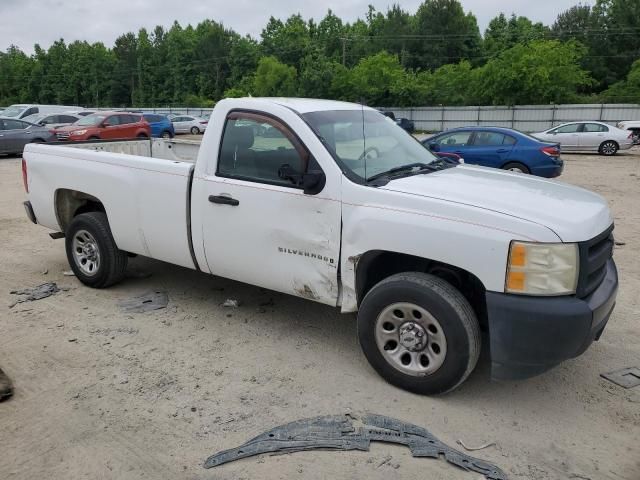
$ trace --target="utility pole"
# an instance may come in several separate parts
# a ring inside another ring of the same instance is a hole
[[[343,66],[346,65],[346,45],[347,39],[348,38],[344,37],[342,39],[341,37],[342,43],[342,62]]]

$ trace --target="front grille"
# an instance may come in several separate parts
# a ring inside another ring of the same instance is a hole
[[[70,135],[68,132],[57,132],[56,135],[57,139],[61,141],[64,141],[69,139]]]
[[[578,243],[580,259],[580,266],[578,282],[576,294],[579,298],[585,297],[592,293],[602,282],[606,274],[606,265],[608,260],[612,258],[613,252],[614,240],[612,232],[614,227],[612,224],[607,230],[590,240]]]

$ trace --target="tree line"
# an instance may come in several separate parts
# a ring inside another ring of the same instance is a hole
[[[347,23],[330,11],[318,22],[295,14],[284,20],[271,17],[258,39],[241,35],[217,21],[206,20],[194,26],[175,23],[168,29],[161,26],[120,35],[111,49],[102,43],[56,41],[46,49],[36,44],[32,56],[13,46],[0,53],[0,104],[29,103],[130,107],[176,105],[207,108],[221,98],[243,96],[297,96],[339,99],[381,106],[465,105],[484,104],[499,105],[596,102],[640,103],[640,0],[597,0],[593,7],[579,4],[561,13],[550,27],[522,16],[498,14],[481,36],[475,15],[464,10],[458,0],[425,0],[413,14],[394,4],[383,13],[370,6],[364,18]]]

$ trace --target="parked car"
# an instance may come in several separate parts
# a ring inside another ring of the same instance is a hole
[[[58,140],[63,141],[110,140],[116,139],[151,138],[151,127],[144,119],[141,114],[114,112],[101,112],[96,114],[85,116],[72,125],[56,129],[55,133]]]
[[[617,124],[617,128],[624,130],[632,131],[632,140],[634,145],[640,144],[640,121],[622,121]]]
[[[396,118],[395,120],[396,124],[402,128],[409,133],[413,133],[415,130],[415,126],[414,121],[404,118],[400,117],[402,118]]]
[[[424,395],[454,390],[474,370],[485,338],[494,378],[520,379],[536,375],[584,352],[603,332],[616,302],[618,279],[613,257],[613,217],[605,199],[580,187],[474,166],[454,164],[438,158],[377,111],[357,104],[306,99],[244,98],[218,101],[201,145],[188,144],[189,152],[199,148],[197,160],[176,161],[174,149],[153,147],[146,156],[121,153],[121,145],[102,144],[103,151],[92,151],[93,145],[27,145],[22,170],[27,199],[24,208],[31,221],[64,235],[68,261],[78,280],[92,288],[104,288],[124,280],[128,255],[137,254],[337,307],[344,313],[358,312],[358,338],[371,366],[392,384]],[[360,126],[360,140],[339,140],[335,132],[347,125]],[[250,122],[281,132],[280,138],[257,136]]]
[[[78,107],[72,106],[46,105],[26,104],[14,104],[0,112],[0,117],[8,118],[23,119],[28,116],[35,114],[49,114],[66,112],[74,109],[78,109]]]
[[[208,121],[204,119],[197,117],[185,115],[181,115],[175,117],[171,119],[175,129],[175,133],[190,133],[194,135],[204,133],[208,125]]]
[[[465,163],[508,170],[550,178],[559,176],[563,169],[563,162],[560,157],[560,149],[558,144],[544,142],[516,130],[498,127],[465,127],[450,130],[426,139],[421,142],[435,153],[454,153],[463,157]]]
[[[153,137],[169,138],[173,138],[175,135],[175,130],[173,124],[169,118],[165,115],[157,114],[146,113],[142,115],[147,122],[148,122],[151,128],[151,132]]]
[[[22,120],[18,120],[5,118],[0,118],[0,154],[22,154],[25,144],[32,143],[42,143],[55,140],[55,136],[52,129],[29,123]]]
[[[23,120],[34,124],[51,128],[56,128],[73,124],[81,118],[77,115],[66,113],[61,114],[35,114],[24,118]]]
[[[633,134],[627,130],[623,130],[600,121],[587,121],[583,122],[576,122],[566,123],[542,132],[531,134],[544,141],[559,142],[563,151],[583,152],[588,151],[597,152],[603,155],[610,156],[615,155],[617,151],[629,149],[633,144]]]

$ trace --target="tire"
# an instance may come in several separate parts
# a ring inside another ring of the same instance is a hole
[[[165,131],[161,133],[161,138],[167,139],[171,139],[172,137],[171,133],[169,131]]]
[[[196,135],[200,133],[200,129],[198,127],[194,126],[190,129],[191,134]]]
[[[137,135],[137,138],[142,139],[147,139],[149,138],[148,135],[144,134],[145,133],[141,133]]]
[[[357,323],[360,345],[371,366],[389,383],[415,393],[428,395],[445,393],[453,390],[466,380],[477,364],[481,346],[479,325],[472,307],[463,295],[449,283],[433,275],[415,272],[395,274],[380,282],[369,291],[361,303]],[[411,359],[409,364],[404,363],[407,358]]]
[[[105,288],[121,281],[124,277],[127,264],[127,253],[118,249],[111,232],[106,214],[102,212],[90,212],[78,215],[72,220],[65,233],[66,252],[69,264],[78,279],[84,284],[93,288]],[[86,260],[83,264],[82,257]]]
[[[609,140],[602,143],[599,148],[599,153],[602,155],[608,156],[612,156],[616,154],[619,148],[619,145],[614,141]]]
[[[503,170],[507,170],[526,174],[530,174],[530,172],[529,168],[525,165],[519,162],[509,162],[502,167]]]
[[[100,137],[94,136],[92,136],[87,139],[89,141],[101,140],[100,139]]]

